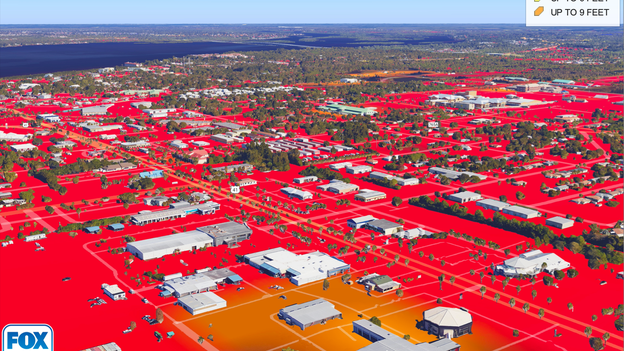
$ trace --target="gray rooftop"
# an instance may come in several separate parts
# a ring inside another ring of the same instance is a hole
[[[367,223],[367,225],[373,226],[376,227],[383,229],[387,229],[399,227],[402,227],[402,225],[398,223],[396,223],[383,219],[378,219],[380,220],[375,220]]]
[[[200,227],[196,229],[214,238],[229,236],[234,235],[241,235],[251,233],[251,229],[246,225],[231,221],[226,221],[226,222]]]
[[[166,249],[179,247],[184,245],[197,244],[198,247],[203,247],[206,243],[210,243],[212,240],[205,233],[195,230],[187,232],[174,234],[148,239],[128,243],[127,246],[136,248],[139,251],[145,253]]]
[[[281,315],[286,315],[304,325],[316,322],[320,320],[327,319],[342,313],[337,311],[332,304],[323,299],[317,299],[305,303],[288,306],[280,310]]]

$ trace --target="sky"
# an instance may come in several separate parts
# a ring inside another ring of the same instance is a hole
[[[424,23],[524,23],[525,0],[325,0],[237,0],[233,1],[213,0],[185,0],[181,1],[159,0],[113,0],[101,1],[79,0],[0,0],[0,24],[183,24],[188,23],[201,24],[308,23]]]

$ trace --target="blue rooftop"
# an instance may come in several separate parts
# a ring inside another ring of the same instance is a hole
[[[243,282],[242,281],[244,280],[238,275],[237,274],[227,277],[227,280],[231,283]]]
[[[91,226],[93,227],[88,227],[84,228],[84,231],[90,233],[98,232],[100,229],[100,227],[98,226]]]
[[[115,223],[108,226],[111,228],[109,229],[114,230],[120,230],[124,229],[124,225],[123,224]]]

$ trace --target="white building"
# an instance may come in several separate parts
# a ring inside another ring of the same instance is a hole
[[[316,188],[324,191],[328,191],[337,194],[343,194],[351,192],[358,191],[359,190],[359,186],[355,184],[351,183],[346,183],[339,180],[335,179],[330,181],[330,183],[322,185],[317,186]]]
[[[461,192],[449,195],[448,198],[449,200],[460,203],[464,203],[474,201],[481,200],[482,198],[480,194],[467,191],[463,191],[465,192]]]
[[[61,121],[60,117],[54,114],[39,114],[38,116],[37,114],[37,119],[42,119],[47,122],[54,123],[60,122]]]
[[[501,211],[505,208],[511,206],[511,205],[505,202],[495,200],[491,199],[483,199],[485,200],[478,201],[477,200],[476,205],[483,208],[492,210],[497,211]]]
[[[304,200],[311,199],[313,198],[313,194],[307,191],[304,191],[289,187],[284,188],[280,189],[281,192],[285,194],[290,198],[296,198],[300,200]]]
[[[318,177],[314,176],[307,176],[305,177],[297,178],[293,179],[293,182],[297,184],[301,184],[318,181]]]
[[[330,165],[329,168],[333,170],[339,170],[347,167],[351,167],[352,165],[352,163],[348,162],[341,162],[343,163],[338,163]]]
[[[119,288],[117,284],[111,285],[103,284],[103,291],[105,295],[109,297],[113,300],[115,301],[120,300],[124,300],[126,299],[126,295],[124,291]]]
[[[530,275],[536,275],[541,272],[545,272],[552,274],[557,270],[562,270],[570,267],[570,264],[562,259],[554,253],[543,253],[540,249],[521,254],[517,257],[505,260],[503,264],[495,266],[495,273],[498,274],[507,276]],[[546,267],[542,269],[543,263],[546,263]]]
[[[196,230],[188,232],[179,233],[143,240],[132,242],[127,244],[126,250],[139,259],[146,260],[158,258],[177,252],[192,251],[206,246],[211,247],[214,240],[206,234]]]
[[[282,248],[276,248],[252,254],[248,254],[243,257],[244,261],[264,273],[276,277],[288,277],[292,283],[298,286],[309,283],[322,280],[328,277],[344,273],[350,269],[350,265],[338,259],[317,251],[306,254],[298,255]]]
[[[510,206],[503,209],[503,213],[527,219],[538,217],[540,216],[540,212],[536,210],[528,208],[515,205],[514,206]]]
[[[163,288],[171,292],[173,296],[179,298],[193,294],[196,294],[217,289],[217,283],[205,273],[197,273],[197,274],[180,277],[167,280],[163,285]]]
[[[574,220],[565,218],[563,217],[554,217],[552,218],[548,218],[545,223],[546,225],[554,227],[561,229],[571,228],[574,224]]]
[[[372,171],[372,167],[363,165],[359,165],[361,166],[349,166],[345,168],[346,172],[350,174],[358,174],[370,172]]]
[[[185,296],[179,299],[177,303],[187,311],[193,315],[197,315],[203,313],[226,307],[228,303],[224,299],[211,292],[205,292],[201,293]]]
[[[47,238],[46,234],[45,233],[41,233],[41,234],[30,235],[25,237],[24,240],[26,242],[30,242],[39,240]]]
[[[37,149],[37,146],[34,145],[30,143],[25,143],[27,144],[15,144],[10,146],[11,150],[12,150],[18,153],[28,151]]]

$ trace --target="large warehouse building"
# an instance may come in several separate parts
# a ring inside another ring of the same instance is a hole
[[[362,348],[358,351],[459,351],[460,345],[449,339],[445,338],[428,343],[413,344],[403,338],[391,333],[367,320],[362,319],[353,321],[353,332],[374,343]]]
[[[285,320],[287,324],[297,326],[304,330],[308,327],[318,324],[325,324],[327,321],[335,319],[342,319],[342,313],[334,308],[334,305],[323,299],[318,299],[304,303],[288,306],[280,310],[278,314],[279,319]]]
[[[192,231],[132,242],[127,244],[127,251],[131,253],[139,259],[146,260],[162,257],[177,252],[192,251],[201,248],[223,245],[234,246],[240,242],[250,238],[252,231],[246,224],[240,224],[236,222],[227,221],[221,223],[200,227]]]
[[[143,240],[132,242],[127,244],[126,250],[136,257],[143,260],[148,260],[162,257],[166,255],[172,254],[177,251],[182,252],[195,250],[200,248],[212,246],[213,239],[204,233],[199,231],[194,230],[189,232],[179,233]]]
[[[180,207],[180,206],[174,204],[168,209],[155,212],[144,212],[131,216],[130,220],[133,224],[142,225],[164,221],[179,218],[184,218],[189,214],[197,213],[202,215],[209,214],[213,214],[220,209],[220,204],[210,201],[205,203],[197,205],[188,205]]]
[[[553,253],[544,253],[540,250],[534,250],[522,254],[518,256],[504,261],[503,265],[497,265],[494,270],[495,274],[498,274],[506,276],[535,275],[543,271],[552,274],[556,270],[562,270],[570,267],[570,263],[562,259],[557,255]],[[542,268],[543,264],[546,264],[545,268]]]
[[[338,259],[317,251],[306,254],[298,255],[282,248],[275,248],[243,256],[244,262],[249,264],[264,273],[276,277],[288,277],[292,283],[298,286],[309,283],[325,279],[325,278],[346,272],[350,269],[350,265]]]
[[[178,300],[178,304],[184,308],[187,311],[193,315],[196,315],[214,310],[226,307],[227,305],[226,301],[222,298],[211,292],[204,292],[202,293],[185,296],[179,299]]]

